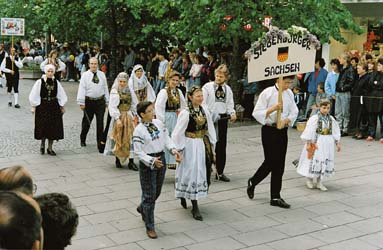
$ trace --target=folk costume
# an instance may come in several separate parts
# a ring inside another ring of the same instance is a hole
[[[137,101],[136,96],[132,94],[128,85],[128,74],[122,72],[116,78],[111,90],[108,108],[111,118],[111,122],[109,128],[108,135],[104,151],[104,155],[116,155],[116,166],[121,168],[121,163],[123,163],[130,157],[132,149],[131,144],[134,129],[133,118],[136,112],[133,108],[137,106]],[[126,80],[126,87],[120,87],[119,85],[120,80]],[[116,120],[121,120],[122,126],[118,126]]]
[[[7,91],[9,98],[8,106],[12,106],[13,99],[12,94],[12,90],[13,88],[14,98],[14,107],[16,108],[20,108],[19,101],[18,103],[19,87],[19,77],[20,79],[19,71],[23,66],[23,64],[20,58],[16,55],[9,55],[4,58],[4,59],[1,64],[1,72],[5,73],[6,79],[6,83]],[[10,74],[13,70],[14,74]]]
[[[64,139],[64,134],[62,114],[62,110],[68,99],[66,94],[60,82],[54,78],[49,78],[43,74],[42,78],[36,81],[29,95],[29,100],[32,107],[35,107],[35,123],[34,138],[37,140],[42,140],[41,154],[44,154],[45,148],[45,139],[48,139],[49,143],[53,143],[53,140],[57,140]],[[55,66],[49,64],[44,67],[45,74],[49,70],[55,70]],[[52,149],[50,149],[48,153],[52,152]]]
[[[320,178],[321,180],[332,176],[334,171],[334,163],[335,143],[339,142],[341,133],[339,126],[335,118],[330,115],[324,115],[320,112],[310,118],[307,123],[306,127],[301,136],[302,140],[308,143],[312,143],[316,144],[316,148],[313,154],[308,154],[308,152],[305,145],[302,151],[297,169],[297,172],[303,176],[311,178]]]
[[[154,214],[155,202],[160,195],[166,171],[166,167],[157,168],[154,164],[156,158],[159,156],[164,166],[166,166],[164,150],[171,150],[175,148],[173,141],[169,137],[168,132],[163,122],[153,118],[152,122],[146,123],[139,123],[134,131],[133,138],[134,153],[140,159],[139,168],[140,182],[142,191],[141,202],[137,209],[137,211],[141,214],[146,226],[147,231],[154,230]]]
[[[103,134],[104,115],[106,107],[109,101],[109,92],[106,78],[104,73],[98,70],[95,72],[88,70],[82,74],[78,90],[77,97],[77,103],[80,105],[85,105],[84,114],[82,121],[82,128],[80,138],[81,146],[86,146],[86,136],[89,131],[91,123],[95,114],[96,117],[97,127],[97,145],[100,153],[104,153],[104,146],[100,143],[102,142]]]
[[[231,180],[224,175],[224,171],[226,163],[227,130],[228,126],[228,120],[230,116],[235,114],[233,94],[231,88],[226,83],[219,85],[214,82],[209,82],[202,87],[204,99],[203,103],[207,108],[212,117],[215,127],[217,131],[217,142],[215,150],[216,156],[216,166],[217,172],[216,179],[224,181],[229,181]]]
[[[278,129],[276,125],[277,119],[277,111],[272,112],[269,116],[266,116],[268,109],[277,104],[278,104],[278,84],[267,88],[260,94],[252,115],[262,125],[261,136],[265,160],[252,177],[248,181],[248,187],[247,191],[249,198],[253,199],[254,193],[254,188],[265,178],[271,173],[270,191],[271,199],[270,204],[287,208],[291,207],[281,199],[280,193],[282,186],[282,179],[285,167],[285,160],[287,148],[288,138],[287,132],[288,128]],[[298,109],[294,101],[294,97],[293,92],[289,89],[282,91],[283,107],[281,115],[281,120],[288,118],[290,121],[289,126],[293,125],[298,115]]]
[[[41,72],[42,71],[44,71],[44,67],[49,64],[54,65],[55,69],[55,79],[59,81],[61,80],[61,75],[64,70],[65,72],[66,66],[64,62],[63,62],[59,59],[58,58],[54,59],[50,58],[46,58],[40,65]]]
[[[145,77],[145,72],[143,68],[142,65],[138,65],[133,66],[133,70],[128,82],[129,87],[132,93],[136,93],[135,94],[137,98],[138,102],[147,101],[154,102],[156,98],[155,92],[154,91],[146,76]],[[135,73],[138,69],[143,69],[142,77],[138,78]]]
[[[180,111],[186,108],[186,102],[181,90],[177,88],[172,90],[169,86],[160,91],[157,97],[155,105],[156,115],[157,119],[158,119],[164,123],[169,133],[169,137],[171,135],[177,122],[177,118]],[[165,157],[167,165],[167,168],[172,169],[176,169],[176,163],[175,158],[169,151],[165,151]]]
[[[177,123],[172,134],[172,138],[178,150],[183,150],[183,159],[176,170],[175,191],[175,196],[178,198],[184,198],[192,200],[197,200],[206,197],[208,192],[208,187],[210,183],[210,177],[211,169],[206,167],[208,163],[211,168],[212,156],[212,149],[216,143],[216,134],[213,122],[209,112],[206,107],[200,106],[197,110],[191,106],[181,111],[177,121]]]

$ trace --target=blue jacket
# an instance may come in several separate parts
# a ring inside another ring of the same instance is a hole
[[[339,73],[331,72],[329,73],[328,74],[325,83],[325,93],[326,93],[328,97],[335,96],[336,84],[337,80],[338,82]]]
[[[319,72],[318,77],[315,78],[315,72],[312,72],[309,77],[308,88],[308,92],[313,95],[316,95],[317,91],[317,87],[319,83],[323,82],[324,83],[326,79],[328,73],[326,69],[322,68]]]

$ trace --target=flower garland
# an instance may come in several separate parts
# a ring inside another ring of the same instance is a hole
[[[248,58],[252,55],[254,51],[260,48],[261,44],[266,44],[274,38],[272,37],[276,37],[284,39],[289,39],[292,37],[290,36],[298,35],[302,36],[310,41],[310,43],[314,46],[316,50],[319,50],[321,46],[320,42],[317,37],[309,32],[306,28],[300,27],[294,25],[292,26],[286,30],[282,30],[277,27],[274,26],[270,27],[269,31],[266,33],[264,33],[262,37],[257,41],[251,44],[251,47],[245,53],[246,58]]]

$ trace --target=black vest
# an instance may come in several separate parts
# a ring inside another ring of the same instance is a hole
[[[53,98],[57,97],[57,89],[58,91],[57,80],[55,79],[53,79],[53,84],[54,88],[53,89],[50,93],[49,95],[49,92],[46,86],[46,83],[42,77],[41,80],[41,86],[40,95],[41,99],[45,99],[49,100]]]
[[[6,68],[12,70],[12,62],[10,56],[6,57]],[[19,78],[19,69],[14,62],[13,67],[13,71],[15,72],[13,76],[14,77]],[[18,57],[16,55],[15,60],[16,61],[18,61]],[[11,76],[11,74],[10,73],[6,73],[7,76]]]

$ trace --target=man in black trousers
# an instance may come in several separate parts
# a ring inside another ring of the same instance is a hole
[[[294,100],[293,92],[289,88],[295,76],[285,76],[282,81],[278,79],[276,85],[266,88],[260,95],[252,115],[257,121],[263,125],[261,131],[262,143],[264,151],[265,160],[253,176],[248,181],[247,193],[249,198],[253,200],[255,186],[258,184],[271,173],[271,196],[270,205],[285,208],[290,208],[290,205],[281,198],[280,193],[282,186],[282,179],[285,167],[285,159],[287,148],[288,139],[287,132],[288,126],[292,126],[298,115],[298,110]],[[277,111],[281,109],[281,128],[277,128]],[[279,88],[282,88],[282,103],[278,103],[278,96]]]
[[[105,75],[102,71],[98,70],[98,62],[97,58],[92,57],[89,61],[89,70],[82,74],[79,86],[77,97],[77,101],[84,113],[82,121],[82,128],[80,138],[82,148],[86,146],[86,136],[89,131],[91,123],[95,114],[96,117],[97,127],[97,144],[99,152],[103,154],[104,148],[102,144],[104,116],[105,110],[109,100],[109,94],[107,82]]]

